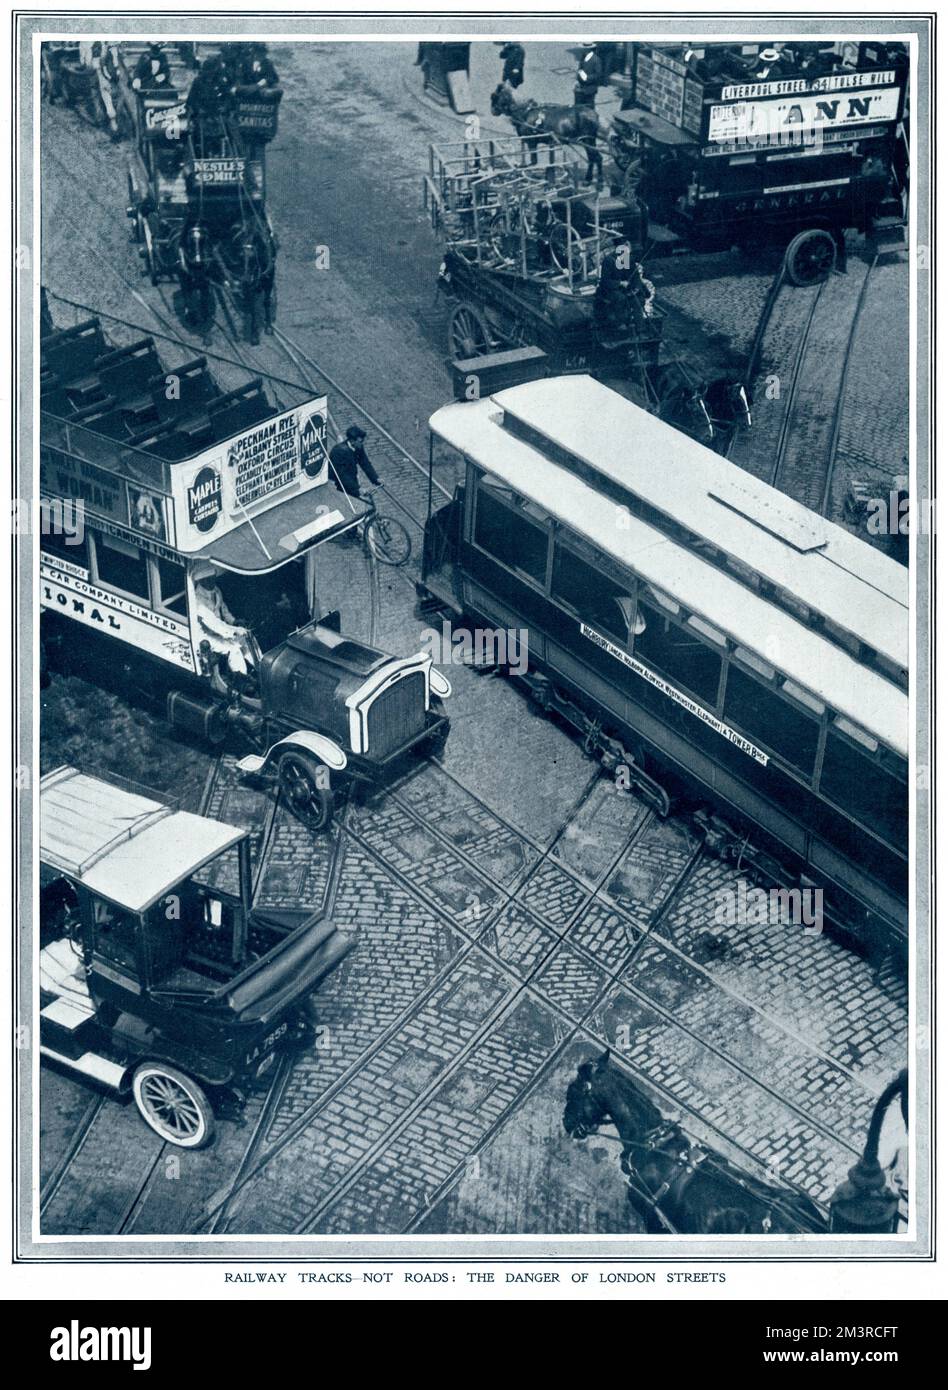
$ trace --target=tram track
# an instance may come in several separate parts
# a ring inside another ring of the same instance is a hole
[[[850,365],[873,273],[880,258],[876,252],[866,265],[854,302],[846,306],[850,325],[842,357],[825,349],[838,341],[838,318],[844,309],[835,302],[848,277],[834,275],[809,290],[791,285],[782,265],[771,284],[760,315],[745,373],[745,383],[757,386],[754,431],[761,432],[755,437],[733,435],[725,455],[819,514],[828,517],[833,509],[833,492]],[[795,335],[788,374],[782,377],[771,346],[771,373],[765,377],[762,370],[768,336],[773,329],[775,338],[787,339],[789,328]],[[766,422],[767,411],[760,402],[762,383],[765,401],[782,400],[782,408],[773,422]],[[838,365],[827,379],[827,363],[831,361]],[[789,308],[786,323],[778,309]],[[792,313],[797,304],[803,313]]]
[[[536,978],[569,935],[575,922],[598,895],[613,869],[629,850],[631,844],[625,844],[600,876],[598,881],[562,929],[550,951],[539,960],[527,978],[522,980],[511,971],[507,972],[517,989],[485,1023],[467,1046],[417,1099],[395,1128],[387,1132],[382,1141],[367,1152],[354,1171],[332,1188],[296,1227],[297,1234],[313,1230],[322,1216],[332,1210],[358,1180],[359,1172],[384,1153],[386,1149],[410,1124],[436,1094],[466,1062],[484,1039],[490,1035],[516,1006],[516,1000],[524,993],[535,993]],[[565,1048],[580,1037],[596,1037],[590,1030],[590,1019],[608,992],[621,982],[638,995],[634,982],[628,980],[628,971],[642,947],[678,901],[701,857],[702,845],[698,844],[651,913],[647,930],[621,965],[609,973],[596,999],[579,1019],[563,1013],[568,1031],[553,1055],[517,1099],[483,1137],[465,1161],[488,1145],[496,1132],[506,1123],[513,1109],[521,1106],[526,1096],[538,1086]],[[398,1019],[389,1032],[377,1040],[370,1053],[361,1056],[280,1138],[266,1153],[259,1165],[250,1167],[235,1185],[231,1198],[239,1194],[240,1187],[252,1180],[278,1157],[284,1146],[315,1121],[352,1077],[356,1075],[384,1048],[402,1023]],[[715,1126],[696,1108],[635,1065],[623,1059],[634,1075],[668,1106],[702,1126],[733,1152],[737,1152],[749,1168],[765,1176],[770,1172],[768,1163],[719,1126]],[[664,1016],[669,1024],[680,1029],[732,1067],[751,1085],[760,1086],[787,1111],[822,1133],[825,1139],[841,1144],[855,1155],[857,1151],[828,1127],[817,1122],[791,1098],[781,1094],[764,1079],[725,1054],[704,1038],[683,1026],[666,1011]],[[478,922],[478,935],[466,952],[454,960],[447,974],[456,972],[462,959],[479,949],[483,950],[483,941],[491,923],[501,916],[523,886],[519,885],[516,890],[508,892],[492,911],[491,918]],[[392,868],[359,832],[349,827],[347,833],[367,854],[378,859],[391,874]],[[647,808],[633,838],[633,842],[641,839],[655,822],[655,814]],[[561,838],[576,812],[576,807],[545,854],[533,867],[530,875],[535,874]],[[414,1230],[441,1193],[434,1195],[424,1211],[416,1213],[405,1230]],[[461,855],[472,874],[484,876],[483,866],[474,857]],[[465,1169],[462,1163],[444,1186],[447,1191]],[[424,998],[414,1000],[408,1014],[416,1015],[424,1004]],[[432,982],[426,997],[444,984],[444,978],[440,977]],[[409,892],[413,887],[410,879],[403,879],[403,887]],[[638,996],[654,1007],[654,1002],[648,994]],[[614,1040],[600,1037],[597,1041],[611,1045]],[[431,911],[440,911],[439,904],[430,902]],[[221,1223],[218,1217],[212,1229],[219,1230]],[[557,1008],[555,1003],[545,999],[546,1006]],[[496,956],[490,955],[491,962],[496,965]]]

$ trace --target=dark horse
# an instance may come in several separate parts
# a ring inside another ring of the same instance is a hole
[[[589,108],[539,103],[533,99],[518,101],[509,87],[501,82],[491,94],[491,111],[494,116],[505,115],[511,120],[518,137],[537,136],[537,143],[552,143],[551,136],[565,143],[578,143],[583,146],[587,158],[586,181],[601,180],[603,167],[602,157],[597,147],[597,140],[604,135],[604,129],[594,110]]]
[[[773,1234],[825,1232],[828,1226],[816,1207],[806,1196],[792,1189],[772,1186],[745,1173],[714,1152],[691,1143],[677,1124],[667,1121],[625,1072],[615,1065],[608,1050],[595,1061],[583,1062],[568,1089],[562,1123],[570,1136],[581,1141],[609,1121],[617,1127],[622,1145],[621,1167],[629,1179],[629,1202],[644,1222],[648,1233],[721,1234]]]
[[[661,418],[711,448],[725,449],[735,429],[750,427],[752,421],[751,408],[746,389],[741,382],[719,377],[706,384],[692,381],[676,363],[649,372],[649,385],[656,398],[656,410]]]

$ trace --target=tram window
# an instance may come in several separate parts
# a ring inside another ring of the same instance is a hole
[[[477,492],[474,540],[478,546],[499,561],[525,574],[539,584],[545,585],[550,532],[526,517],[523,510],[511,502],[502,501],[482,479]]]
[[[627,640],[633,600],[629,591],[583,559],[571,548],[557,542],[555,546],[552,579],[552,593],[554,600],[566,605],[584,621],[624,644]]]
[[[683,686],[709,707],[716,708],[721,669],[721,655],[708,645],[649,605],[640,603],[639,612],[645,623],[645,630],[636,635],[634,641],[634,654],[678,685]]]
[[[149,579],[147,557],[136,547],[120,539],[98,533],[95,538],[96,578],[104,585],[150,602]]]
[[[777,690],[744,671],[732,660],[728,670],[724,709],[725,720],[808,776],[812,776],[821,723],[780,695]]]
[[[826,798],[850,813],[863,824],[879,833],[889,842],[897,846],[906,843],[908,812],[907,783],[886,770],[881,764],[835,730],[830,728],[827,738],[820,781],[820,791]]]
[[[187,601],[185,571],[184,565],[165,558],[158,558],[156,563],[157,573],[157,585],[155,593],[155,606],[177,614],[187,615]]]

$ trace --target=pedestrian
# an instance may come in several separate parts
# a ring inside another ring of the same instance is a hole
[[[350,425],[346,432],[345,438],[334,446],[330,453],[330,469],[337,488],[353,498],[360,498],[359,469],[363,471],[373,485],[378,486],[381,481],[366,453],[363,442],[367,433],[358,425]]]
[[[574,105],[579,106],[595,107],[596,98],[602,79],[602,66],[595,43],[584,45],[576,76],[576,82],[574,90]]]
[[[109,125],[110,138],[113,143],[118,143],[121,138],[115,97],[120,88],[120,67],[116,46],[102,42],[93,47],[99,51],[95,54],[94,63],[100,94]]]
[[[522,85],[524,79],[525,51],[523,45],[515,42],[506,42],[501,46],[499,56],[503,62],[502,81],[514,89]]]

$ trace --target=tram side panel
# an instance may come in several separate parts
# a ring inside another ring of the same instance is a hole
[[[781,866],[829,884],[827,917],[865,948],[874,949],[905,937],[907,930],[907,792],[896,777],[880,801],[868,789],[862,819],[829,802],[798,774],[792,775],[734,726],[710,717],[702,701],[713,703],[721,678],[722,657],[698,642],[676,679],[644,663],[641,676],[626,669],[618,631],[613,644],[605,632],[607,607],[595,595],[588,567],[577,574],[569,599],[570,582],[563,576],[557,593],[547,581],[548,558],[515,539],[491,553],[475,530],[476,472],[471,465],[462,495],[429,521],[425,586],[447,605],[471,619],[507,630],[528,627],[530,667],[570,697],[588,717],[578,722],[555,697],[545,701],[587,734],[600,725],[616,731],[635,749],[642,740],[674,790],[691,802],[711,797],[732,824]],[[657,605],[647,609],[646,621],[657,632],[664,619]],[[786,743],[790,746],[797,735],[788,719]],[[753,673],[733,664],[743,679],[753,681]]]

